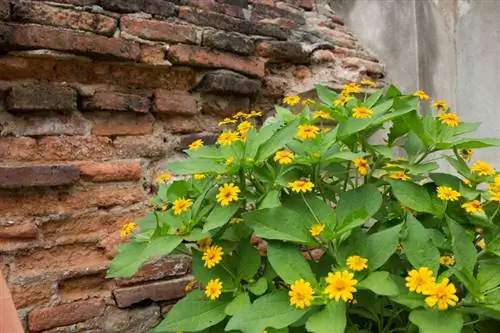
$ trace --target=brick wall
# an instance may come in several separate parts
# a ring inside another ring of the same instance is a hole
[[[181,149],[200,136],[210,143],[217,131],[217,121],[238,111],[258,110],[268,114],[275,103],[288,94],[308,94],[317,82],[335,87],[345,83],[367,79],[383,84],[384,67],[364,49],[333,12],[312,0],[171,0],[56,0],[48,1],[0,0],[0,269],[7,279],[27,332],[102,332],[139,333],[156,324],[171,303],[182,296],[184,287],[190,279],[190,259],[185,256],[172,256],[147,264],[132,279],[110,281],[103,277],[119,241],[118,232],[122,225],[145,214],[147,198],[155,191],[154,179],[167,159],[181,158]]]

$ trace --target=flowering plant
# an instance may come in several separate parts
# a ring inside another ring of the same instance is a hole
[[[287,97],[283,101],[294,109],[277,106],[275,114],[257,128],[260,112],[240,113],[221,122],[224,128],[215,145],[205,146],[202,140],[194,141],[186,151],[188,160],[168,163],[167,168],[177,175],[189,175],[173,182],[169,174],[162,175],[153,211],[135,224],[127,224],[122,233],[131,239],[119,251],[109,270],[108,277],[131,277],[143,263],[154,257],[176,252],[192,255],[195,281],[186,286],[187,295],[175,305],[153,332],[245,332],[386,333],[397,332],[452,333],[494,332],[500,315],[500,234],[497,227],[500,204],[500,177],[491,165],[483,161],[471,162],[473,149],[500,145],[500,140],[463,137],[477,129],[478,124],[462,122],[442,100],[428,106],[429,97],[423,90],[410,95],[402,94],[395,86],[362,94],[361,85],[370,86],[371,82],[346,85],[340,94],[321,86],[317,87],[318,101]],[[438,172],[438,159],[446,162],[456,171],[451,174]]]

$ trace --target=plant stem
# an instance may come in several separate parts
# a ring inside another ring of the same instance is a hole
[[[312,209],[309,204],[306,200],[303,193],[301,193],[301,196],[307,207],[314,218],[318,224],[321,224],[319,220]]]

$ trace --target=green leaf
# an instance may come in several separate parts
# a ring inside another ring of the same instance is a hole
[[[289,142],[293,140],[298,128],[298,124],[299,123],[295,122],[277,131],[269,140],[262,144],[257,153],[256,162],[258,163],[262,162],[278,150],[286,146]]]
[[[291,284],[302,278],[314,285],[316,284],[316,278],[311,268],[297,246],[290,244],[290,245],[277,242],[269,242],[267,251],[268,259],[276,273],[287,283]]]
[[[391,100],[387,100],[373,107],[372,110],[374,115],[381,115],[387,112],[392,106],[394,102],[394,100],[390,99]]]
[[[494,138],[489,138],[477,139],[467,138],[469,139],[464,139],[457,141],[453,143],[456,148],[459,149],[474,149],[492,147],[500,146],[500,139]]]
[[[166,318],[156,327],[152,331],[153,333],[172,332],[180,331],[191,332],[196,332],[215,325],[220,322],[226,317],[225,308],[229,304],[229,300],[224,300],[220,299],[214,301],[207,298],[202,291],[195,290],[191,292],[177,303],[168,313]]]
[[[370,119],[365,119],[347,118],[349,119],[339,122],[337,135],[340,139],[344,139],[365,129],[369,127],[373,123],[373,119],[369,118]]]
[[[383,93],[383,91],[381,90],[377,90],[377,91],[373,93],[368,97],[364,103],[365,106],[369,108],[373,107],[378,101],[382,95]],[[392,106],[392,103],[391,104]]]
[[[497,262],[490,264],[480,264],[479,271],[477,277],[478,281],[480,285],[480,291],[483,292],[496,287],[500,284],[500,264]]]
[[[472,272],[474,269],[477,257],[477,252],[473,243],[473,235],[468,235],[465,229],[456,222],[447,216],[446,220],[447,220],[451,235],[451,243],[456,262],[455,266],[458,270],[463,267]]]
[[[396,180],[389,180],[394,195],[401,203],[409,208],[418,212],[423,212],[434,213],[434,207],[432,203],[431,198],[425,188],[411,182]]]
[[[220,150],[217,146],[203,146],[203,147],[193,150],[188,149],[184,151],[192,158],[203,159],[215,159],[219,160],[223,157]]]
[[[339,98],[339,94],[329,89],[325,86],[321,85],[316,85],[316,91],[318,96],[321,101],[330,106],[334,104],[332,103]]]
[[[264,277],[262,277],[258,279],[258,280],[251,284],[246,285],[245,287],[251,292],[255,295],[259,296],[265,293],[268,287],[268,283],[266,278]]]
[[[362,289],[367,289],[372,291],[376,294],[386,296],[398,296],[399,292],[397,284],[392,280],[388,272],[384,271],[378,271],[369,274],[366,278],[359,282],[356,286]]]
[[[336,220],[335,210],[324,201],[320,199],[313,194],[307,194],[303,195],[292,195],[284,197],[284,205],[288,208],[303,216],[306,220],[306,227],[308,228],[314,224],[318,223],[333,227],[335,226]]]
[[[170,162],[166,164],[166,169],[170,170],[176,174],[186,174],[209,173],[217,173],[219,174],[225,172],[225,167],[223,164],[213,161],[205,159],[190,159],[182,161],[176,161]]]
[[[240,244],[237,250],[238,256],[237,275],[242,279],[249,281],[254,277],[258,270],[260,266],[261,258],[259,252],[252,246],[248,240],[243,240]]]
[[[406,222],[407,228],[407,233],[406,238],[402,239],[401,242],[408,259],[414,268],[419,268],[424,266],[429,267],[436,275],[439,267],[440,253],[430,238],[427,230],[416,218],[409,214],[408,213]]]
[[[280,198],[280,190],[276,190],[272,189],[274,190],[269,191],[261,202],[259,206],[259,209],[270,208],[277,207],[281,205]]]
[[[337,219],[342,230],[348,230],[364,223],[378,211],[382,204],[382,196],[375,185],[371,184],[366,184],[353,190],[348,191],[341,194],[337,208]]]
[[[405,295],[400,295],[391,297],[390,299],[395,302],[406,306],[411,309],[415,309],[421,307],[425,307],[426,305],[424,299],[421,295],[413,294],[409,294]]]
[[[396,250],[399,240],[399,236],[403,223],[377,233],[372,234],[368,236],[365,244],[358,245],[367,249],[368,268],[371,272],[377,269],[387,262],[387,261]]]
[[[426,309],[427,310],[415,310],[411,312],[409,318],[412,323],[419,327],[421,333],[460,333],[462,328],[463,322],[462,314],[454,310],[442,311]]]
[[[109,269],[107,273],[107,278],[128,277],[133,276],[142,264],[155,257],[168,255],[181,243],[183,238],[180,236],[162,236],[152,240],[151,242],[133,243],[129,243],[122,246],[120,251],[112,261]]]
[[[263,238],[290,241],[302,243],[310,243],[314,242],[308,231],[306,221],[303,221],[302,216],[290,209],[286,208],[283,206],[272,208],[270,208],[244,213],[243,217],[246,223],[254,229],[256,236]]]
[[[290,301],[287,291],[282,290],[261,296],[247,309],[234,315],[229,321],[225,330],[240,330],[245,333],[261,333],[265,328],[270,327],[278,329],[287,327],[302,317],[307,311],[298,309],[290,305]]]
[[[203,232],[207,232],[222,226],[228,222],[231,218],[238,210],[241,204],[237,202],[224,207],[217,205],[210,213],[207,217],[207,221],[203,228]]]
[[[225,309],[225,313],[230,316],[234,316],[237,313],[243,310],[247,307],[251,305],[249,294],[246,292],[244,292],[239,294],[227,305]]]
[[[187,196],[189,189],[189,183],[183,180],[179,180],[181,181],[174,181],[169,187],[167,191],[167,200],[172,201],[173,201],[178,198],[182,198],[186,196]]]
[[[268,141],[279,128],[283,125],[283,121],[278,121],[263,125],[254,136],[250,130],[247,136],[247,140],[245,150],[245,156],[252,158],[255,158],[259,148],[262,144]],[[282,109],[290,112],[288,109]]]
[[[202,254],[197,251],[193,251],[192,256],[192,270],[194,275],[198,281],[205,285],[212,279],[219,278],[223,285],[223,290],[230,290],[236,287],[232,277],[221,265],[225,265],[226,266],[233,271],[228,264],[228,260],[226,255],[224,255],[222,262],[218,264],[214,267],[210,269],[204,267],[204,263],[202,259]]]
[[[332,301],[327,304],[323,310],[314,314],[310,317],[306,323],[306,328],[308,332],[319,333],[344,333],[347,324],[346,319],[346,302],[340,302]]]

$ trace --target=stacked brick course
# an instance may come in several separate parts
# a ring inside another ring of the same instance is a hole
[[[184,286],[191,280],[189,257],[178,255],[160,259],[146,265],[130,280],[105,280],[105,272],[119,242],[118,231],[124,223],[132,221],[145,214],[147,198],[155,191],[154,179],[166,160],[181,157],[180,150],[197,138],[213,141],[218,121],[238,111],[260,110],[268,114],[279,99],[288,94],[308,94],[317,82],[336,87],[349,82],[370,79],[383,84],[384,67],[362,47],[337,16],[326,7],[310,0],[79,0],[0,0],[0,268],[7,280],[27,332],[102,332],[139,333],[156,324],[172,302],[184,295]]]

